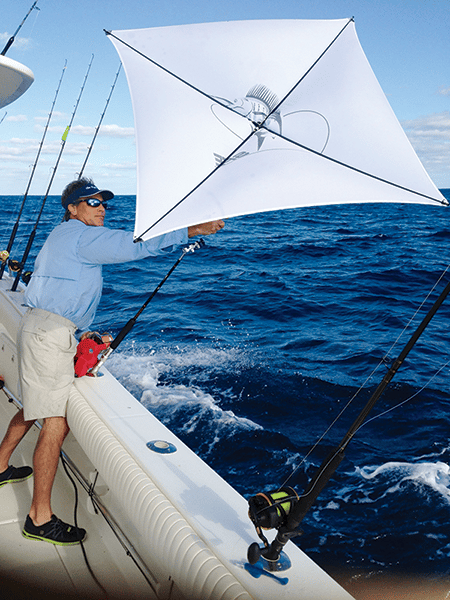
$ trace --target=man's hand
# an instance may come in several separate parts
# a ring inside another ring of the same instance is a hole
[[[91,338],[99,344],[103,343],[108,345],[114,340],[113,336],[109,333],[100,334],[97,332],[85,331],[80,337],[80,341],[82,341],[87,338]]]
[[[189,238],[200,235],[205,236],[216,233],[223,228],[225,224],[223,220],[217,220],[197,225],[188,227],[188,236]]]

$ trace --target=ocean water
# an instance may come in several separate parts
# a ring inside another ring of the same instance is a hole
[[[206,247],[186,256],[147,308],[128,337],[108,361],[107,367],[143,404],[246,497],[287,483],[301,492],[330,448],[338,444],[449,278],[450,246],[449,210],[437,206],[372,204],[309,208],[247,216],[228,220],[224,231],[205,239]],[[347,449],[345,459],[303,522],[304,534],[294,541],[321,566],[371,571],[378,570],[441,577],[450,574],[450,447],[449,432],[450,398],[448,390],[450,364],[450,297],[442,306]],[[115,333],[132,317],[180,255],[179,249],[168,256],[104,268],[104,297],[93,327]],[[108,225],[133,230],[134,197],[116,197],[107,213]],[[57,197],[50,197],[47,203],[27,268],[32,269],[34,255],[60,216]],[[20,259],[41,199],[31,196],[12,254]],[[5,248],[21,199],[3,197],[4,219],[1,244]]]

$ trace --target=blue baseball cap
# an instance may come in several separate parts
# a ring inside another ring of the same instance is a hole
[[[78,188],[73,192],[62,202],[62,206],[67,210],[69,204],[75,204],[75,203],[89,198],[100,193],[105,201],[110,200],[115,196],[111,191],[107,190],[101,190],[91,183],[89,183],[79,188]]]

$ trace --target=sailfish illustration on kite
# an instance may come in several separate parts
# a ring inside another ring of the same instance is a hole
[[[379,202],[413,202],[444,205],[448,204],[427,174],[395,116],[360,46],[352,19],[339,20],[288,20],[224,22],[108,32],[124,64],[132,99],[136,129],[138,176],[135,239],[144,239],[200,222],[263,211],[328,204]]]
[[[211,109],[214,115],[242,141],[254,130],[256,138],[256,151],[260,151],[266,141],[264,150],[276,150],[279,146],[276,141],[278,136],[282,136],[283,120],[294,117],[301,120],[301,128],[309,133],[311,147],[321,152],[325,150],[330,134],[329,124],[325,117],[316,111],[308,110],[301,110],[285,113],[280,112],[278,96],[270,90],[265,85],[259,84],[254,86],[249,90],[244,98],[240,98],[230,101],[224,98],[217,98],[220,103],[212,105]],[[233,111],[243,115],[247,120],[247,128],[241,133],[228,124],[229,113],[223,106],[231,107]],[[248,151],[234,155],[230,160],[234,160],[248,156]],[[224,161],[225,157],[215,154],[217,166]],[[274,144],[268,144],[266,140],[276,140]],[[258,126],[264,121],[264,129]]]

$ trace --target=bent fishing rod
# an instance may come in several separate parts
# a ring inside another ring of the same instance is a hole
[[[86,84],[94,57],[93,53],[79,94],[68,126],[63,134],[59,153],[44,197],[33,229],[31,233],[21,261],[16,266],[16,276],[11,291],[16,291],[18,286],[19,280],[33,243],[44,208],[47,199],[63,152],[66,144],[68,134],[72,125],[76,112]]]
[[[3,255],[4,259],[0,267],[0,281],[2,278],[6,265],[6,261],[11,251],[17,232],[22,213],[28,196],[28,194],[40,156],[43,145],[54,109],[66,68],[67,64],[67,60],[66,60],[57,88],[55,95],[43,134],[33,166],[26,190],[24,194],[20,209],[6,249]]]
[[[22,27],[28,17],[33,10],[33,9],[40,10],[38,7],[36,7],[38,0],[36,0],[31,7],[19,26],[14,33],[10,38],[7,43],[4,49],[2,50],[1,55],[4,56],[14,42],[16,36]]]
[[[337,447],[332,450],[324,460],[303,493],[300,497],[292,488],[285,487],[271,492],[259,493],[249,499],[249,515],[264,546],[261,548],[257,542],[250,545],[248,551],[248,559],[250,564],[256,564],[261,557],[267,561],[268,570],[283,570],[280,559],[285,544],[292,538],[302,534],[300,527],[301,523],[321,492],[345,457],[345,450],[384,391],[389,384],[424,331],[450,292],[450,280],[412,335],[397,358],[393,363]],[[277,534],[270,546],[261,529],[277,529]]]
[[[137,320],[142,313],[173,272],[187,254],[192,252],[205,246],[204,240],[200,239],[183,248],[180,256],[165,276],[137,312],[126,324],[120,331],[107,348],[102,354],[100,358],[93,368],[87,374],[94,377],[98,376],[99,370],[113,352],[133,328]]]

